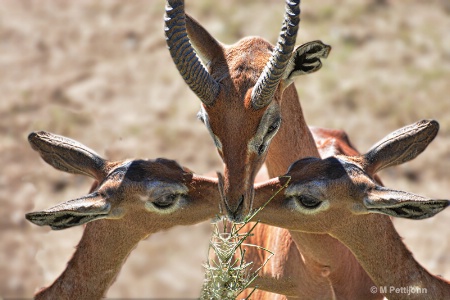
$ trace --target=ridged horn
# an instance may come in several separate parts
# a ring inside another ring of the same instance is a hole
[[[212,105],[219,92],[219,85],[207,71],[199,59],[189,40],[186,29],[186,20],[183,0],[168,0],[166,3],[166,11],[164,19],[165,23],[165,29],[166,41],[169,51],[174,62],[183,79],[190,88],[205,105]]]
[[[274,48],[272,56],[266,65],[255,86],[252,92],[252,105],[254,109],[259,109],[265,107],[270,103],[291,57],[295,45],[300,19],[300,0],[286,0],[285,13],[284,20],[276,47]]]

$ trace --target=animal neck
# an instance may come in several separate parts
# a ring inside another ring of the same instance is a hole
[[[273,263],[279,265],[278,269],[288,273],[294,273],[288,269],[296,268],[297,276],[301,276],[299,281],[307,285],[303,287],[297,286],[298,291],[326,291],[345,298],[362,298],[371,299],[375,296],[370,293],[370,287],[374,284],[352,254],[342,243],[326,234],[315,234],[292,231],[282,230],[285,234],[296,242],[291,244],[290,248],[278,249],[285,255],[300,251],[301,259],[294,263],[277,260]],[[318,150],[310,130],[306,124],[294,83],[285,90],[281,104],[282,124],[277,134],[274,138],[270,146],[266,161],[268,172],[271,178],[285,174],[289,166],[296,160],[307,157],[320,157]],[[353,278],[351,287],[347,282],[339,282],[342,278]],[[264,276],[272,276],[268,272],[269,266],[263,270]],[[304,281],[307,277],[314,282]],[[278,277],[283,277],[279,271]],[[357,294],[358,289],[363,292]],[[318,295],[308,294],[314,297]],[[379,294],[374,297],[380,298]]]
[[[294,231],[289,231],[302,257],[305,268],[304,274],[313,278],[318,281],[324,281],[328,283],[328,288],[331,289],[336,298],[341,299],[379,299],[384,298],[378,293],[371,293],[370,287],[375,286],[373,282],[348,248],[339,241],[327,234],[316,234]]]
[[[63,273],[59,277],[52,285],[40,291],[35,295],[35,299],[99,299],[103,297],[109,287],[113,282],[119,271],[129,254],[141,239],[145,238],[149,233],[141,232],[132,228],[127,228],[126,224],[118,220],[97,220],[86,225],[82,238],[74,254]]]
[[[272,251],[274,255],[260,273],[260,275],[255,282],[255,285],[265,290],[275,293],[286,295],[289,299],[293,298],[308,299],[334,299],[334,293],[328,280],[320,275],[320,272],[316,272],[316,265],[310,264],[310,260],[306,259],[299,251],[289,231],[281,228],[273,227],[263,224],[259,224],[259,230],[264,231],[264,241],[260,241],[258,245],[264,245],[265,248]],[[258,255],[268,256],[260,251]]]
[[[279,176],[286,173],[289,166],[295,161],[302,158],[311,156],[314,157],[320,157],[312,135],[305,121],[295,86],[292,84],[284,91],[281,103],[281,113],[282,121],[280,129],[273,139],[269,148],[265,163],[266,163],[269,175],[272,178]]]
[[[337,229],[333,234],[352,250],[360,263],[368,273],[375,283],[378,289],[386,289],[382,292],[390,299],[425,299],[442,299],[447,298],[450,293],[450,283],[442,279],[431,274],[418,263],[413,257],[411,253],[402,242],[401,238],[396,231],[389,217],[380,218],[374,214],[353,216],[351,226],[347,225]],[[377,247],[373,245],[382,245],[382,247]],[[364,239],[358,238],[362,236],[366,237]],[[351,232],[347,231],[351,228]]]

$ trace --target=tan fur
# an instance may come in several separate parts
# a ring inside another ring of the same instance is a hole
[[[435,125],[429,121],[429,130],[403,138],[404,147],[393,146],[375,161],[368,163],[367,156],[338,156],[339,160],[335,159],[322,160],[312,159],[297,162],[286,175],[290,177],[290,186],[300,183],[299,188],[306,188],[306,183],[317,180],[305,194],[312,195],[318,191],[318,184],[327,184],[319,194],[322,199],[329,202],[329,209],[312,214],[301,213],[288,204],[283,192],[279,193],[260,213],[259,218],[262,222],[289,229],[295,241],[302,241],[298,244],[304,262],[307,266],[310,259],[317,270],[311,269],[312,276],[322,274],[329,279],[337,299],[364,299],[382,296],[377,293],[371,295],[370,287],[374,285],[379,293],[379,287],[416,287],[427,288],[426,293],[416,293],[407,296],[403,293],[388,292],[386,296],[390,299],[445,299],[450,293],[450,283],[432,275],[415,261],[412,255],[402,242],[389,217],[384,215],[372,214],[366,209],[364,198],[380,189],[373,177],[371,165],[389,164],[392,160],[397,164],[404,162],[402,155],[410,153],[408,160],[418,155],[434,137]],[[393,201],[417,203],[417,207],[431,205],[437,202],[441,205],[438,212],[448,206],[448,200],[434,200],[411,194],[392,190],[388,204]],[[318,143],[327,147],[321,149],[328,153],[338,153],[352,145],[337,132],[336,137],[315,135]],[[286,177],[280,177],[278,182],[273,180],[256,188],[255,205],[261,205],[287,181]],[[341,242],[350,249],[352,253],[337,250],[333,245],[315,237],[320,236],[330,236],[331,241]],[[272,234],[265,231],[256,239],[264,240]],[[312,294],[302,294],[303,298],[312,298]],[[388,155],[401,157],[396,160],[390,159]],[[364,270],[355,262],[353,253]],[[418,122],[418,128],[424,122]],[[368,280],[365,270],[370,277]],[[322,131],[330,133],[335,131]]]
[[[189,38],[203,59],[209,73],[220,85],[220,92],[212,104],[201,104],[209,119],[209,128],[215,138],[220,140],[223,149],[217,149],[225,164],[225,174],[223,205],[232,219],[239,220],[250,211],[253,192],[253,183],[258,170],[265,161],[270,177],[281,176],[294,161],[309,156],[320,157],[311,133],[304,119],[295,86],[282,80],[277,87],[273,99],[269,105],[256,110],[249,105],[252,91],[270,56],[270,52],[273,48],[267,41],[257,37],[248,37],[230,46],[225,46],[214,40],[210,34],[188,15],[186,21]],[[311,299],[353,298],[382,299],[381,294],[371,294],[369,290],[373,283],[348,249],[341,243],[329,235],[292,232],[260,225],[249,242],[264,245],[277,254],[262,271],[261,276],[255,284],[265,290],[286,294],[292,297]],[[267,152],[261,155],[248,152],[248,143],[254,136],[264,114],[272,105],[280,108],[281,126],[271,142]],[[348,277],[355,278],[351,285],[340,283],[338,279]],[[264,258],[256,254],[250,258],[261,264]],[[238,200],[244,195],[243,206]],[[278,240],[276,236],[283,236],[286,240]],[[267,238],[272,235],[273,239]]]
[[[286,230],[261,224],[255,230],[255,235],[249,238],[249,243],[262,245],[276,253],[269,264],[261,271],[261,278],[254,284],[267,291],[282,293],[292,298],[307,299],[383,299],[382,295],[378,293],[370,293],[370,287],[375,285],[347,247],[334,238],[327,234],[318,234]],[[317,148],[311,148],[310,143],[315,143],[303,119],[301,123],[297,118],[297,123],[288,123],[292,126],[282,126],[272,142],[266,161],[267,168],[271,177],[279,176],[285,172],[291,163],[298,159],[306,157],[318,157]],[[287,98],[282,107],[283,119],[296,119],[301,111],[300,105],[297,99]],[[357,152],[348,144],[341,140],[342,135],[334,136],[330,134],[338,131],[324,132],[326,139],[333,139],[335,143],[342,143],[342,149],[353,149],[348,154],[352,155]],[[268,200],[276,189],[274,188],[262,198]],[[264,252],[262,257],[254,257],[260,264],[266,259]],[[286,241],[277,241],[277,237],[284,236]],[[320,146],[324,140],[317,139],[317,145]],[[319,148],[320,151],[329,152],[329,149]],[[281,154],[271,155],[271,151],[278,152]],[[271,172],[272,167],[280,173]],[[342,280],[342,278],[351,278],[351,280]],[[261,197],[260,190],[256,194]],[[291,95],[296,95],[295,89]],[[282,219],[286,216],[279,214]],[[378,218],[386,218],[379,215]],[[294,136],[305,138],[300,139]],[[361,239],[365,237],[357,236]]]
[[[79,174],[91,174],[96,180],[89,195],[97,195],[96,200],[108,204],[108,212],[101,211],[101,217],[106,219],[88,223],[76,251],[64,271],[53,284],[37,293],[35,299],[101,299],[116,277],[129,254],[141,240],[158,231],[165,230],[177,225],[191,225],[207,220],[219,214],[217,180],[196,175],[179,166],[176,162],[164,159],[150,160],[131,160],[112,162],[104,160],[88,148],[70,139],[44,132],[30,134],[29,140],[31,144],[49,164],[61,170]],[[76,226],[77,216],[97,214],[98,209],[90,204],[88,195],[59,205],[44,211],[27,214],[27,219],[39,225],[61,225],[64,219],[67,219],[67,227]],[[172,193],[178,193],[177,186],[184,186],[183,199],[166,208],[158,208],[151,205],[159,200],[151,197],[171,195],[171,188],[175,189]],[[167,194],[161,194],[159,188],[167,188]],[[159,184],[156,190],[148,187],[153,184]],[[85,206],[76,206],[77,203]]]

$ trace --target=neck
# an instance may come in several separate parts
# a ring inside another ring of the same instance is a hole
[[[367,299],[380,298],[379,294],[370,294],[370,287],[374,285],[371,280],[348,249],[337,240],[326,234],[314,234],[291,231],[287,234],[292,237],[298,249],[292,250],[293,247],[284,249],[284,253],[280,253],[280,258],[289,251],[300,251],[301,262],[276,261],[280,269],[287,269],[283,272],[293,273],[288,269],[295,268],[300,278],[296,280],[298,284],[306,282],[306,286],[296,286],[299,293],[305,293],[310,296],[320,290],[329,292],[335,297],[350,298],[363,298]],[[271,178],[285,174],[289,166],[296,160],[307,157],[320,157],[314,140],[304,118],[296,90],[293,84],[284,91],[281,105],[283,124],[271,143],[266,161],[268,172]],[[352,287],[346,282],[339,282],[341,278],[353,278]],[[270,276],[269,271],[263,270],[263,276]],[[305,281],[308,277],[316,284]],[[321,285],[321,289],[317,289],[317,285]],[[283,229],[285,233],[289,231]],[[269,250],[271,246],[267,245]]]
[[[374,214],[367,215],[352,216],[352,224],[343,226],[332,233],[353,251],[358,260],[373,280],[379,289],[386,289],[382,292],[390,299],[446,299],[450,293],[450,283],[438,277],[432,275],[425,269],[421,265],[417,263],[410,252],[402,242],[389,217],[385,216],[381,217]],[[352,232],[348,232],[348,228],[352,228]],[[361,235],[366,238],[360,240]],[[381,243],[381,247],[375,246]]]
[[[109,287],[113,282],[119,271],[129,254],[141,239],[145,238],[148,234],[127,228],[126,224],[117,220],[99,220],[87,224],[80,242],[75,253],[64,271],[52,285],[38,292],[35,297],[37,299],[99,299],[103,297]]]
[[[327,278],[323,277],[315,264],[311,264],[311,260],[307,259],[299,250],[289,231],[281,228],[273,227],[264,224],[260,224],[261,226],[260,230],[267,231],[265,238],[264,246],[275,254],[262,271],[255,284],[268,291],[286,295],[289,299],[293,298],[308,299],[334,299],[334,293]]]
[[[269,175],[272,178],[279,176],[286,173],[289,166],[295,161],[299,159],[312,156],[315,157],[320,157],[312,135],[306,123],[294,84],[292,84],[284,91],[281,105],[281,112],[282,120],[281,127],[271,143],[267,154],[266,163]]]

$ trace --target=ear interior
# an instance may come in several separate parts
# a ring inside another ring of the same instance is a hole
[[[401,191],[392,190],[384,188],[379,188],[381,189],[371,192],[364,200],[364,204],[369,212],[374,213],[379,213],[401,218],[416,219],[423,219],[432,217],[446,208],[450,204],[450,200],[438,199],[430,199],[417,195]]]
[[[325,44],[320,41],[312,41],[299,46],[294,50],[291,58],[287,68],[285,72],[285,79],[289,81],[293,80],[293,77],[307,74],[315,72],[319,70],[322,66],[321,58],[327,58],[331,50],[331,46]]]
[[[105,201],[106,200],[96,193],[94,193],[85,197],[69,201],[58,205],[44,211],[34,212],[26,214],[26,219],[35,224],[41,226],[49,226],[54,230],[59,230],[81,225],[98,219],[102,219],[108,217],[111,208],[110,204]]]

